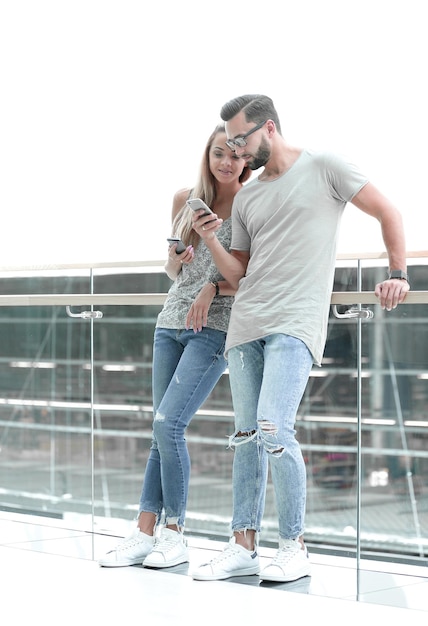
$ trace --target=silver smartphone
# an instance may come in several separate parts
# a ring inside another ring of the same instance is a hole
[[[185,251],[186,249],[186,245],[178,238],[167,238],[167,242],[168,241],[170,245],[177,244],[176,251],[177,255]]]
[[[194,198],[187,200],[187,202],[188,206],[189,205],[192,210],[196,211],[200,209],[204,209],[205,212],[201,215],[201,217],[204,215],[209,215],[213,213],[206,203],[199,198]]]

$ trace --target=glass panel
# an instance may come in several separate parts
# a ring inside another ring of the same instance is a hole
[[[140,492],[151,440],[152,411],[151,371],[153,334],[157,316],[162,306],[157,305],[135,306],[119,305],[115,306],[102,306],[103,318],[94,325],[94,494],[95,530],[121,535],[127,532],[127,524],[136,517]],[[126,273],[117,271],[94,272],[93,283],[94,293],[166,293],[171,283],[165,273],[142,273],[138,271]]]
[[[314,367],[298,414],[297,429],[307,463],[308,490],[305,541],[311,544],[311,549],[347,556],[355,556],[357,547],[358,463],[357,453],[358,443],[357,418],[358,382],[358,356],[357,323],[355,319],[337,318],[331,309],[325,349],[321,368]],[[355,291],[357,287],[357,267],[344,267],[336,269],[334,292]],[[338,314],[343,315],[349,307],[337,306]]]
[[[76,322],[68,317],[64,307],[52,306],[21,306],[17,307],[0,307],[0,342],[2,347],[0,361],[0,444],[1,448],[0,479],[0,510],[63,520],[75,511],[89,513],[91,509],[90,473],[91,461],[90,376],[89,325]],[[89,288],[88,274],[74,277],[52,272],[39,275],[16,275],[2,280],[2,294],[42,294],[87,292]]]
[[[161,306],[102,306],[103,318],[94,325],[94,402],[95,436],[94,441],[95,459],[95,529],[105,533],[123,534],[137,514],[140,493],[151,442],[152,418],[152,397],[151,382],[152,346],[155,323]],[[192,470],[186,527],[189,532],[213,536],[220,534],[227,537],[231,510],[231,452],[227,448],[227,436],[231,433],[233,418],[228,377],[226,373],[221,379],[206,404],[193,419],[186,436],[192,461]],[[171,283],[163,272],[156,274],[94,274],[94,293],[131,293],[135,292],[166,293]]]
[[[427,403],[427,306],[406,304],[388,313],[376,305],[368,307],[374,314],[373,320],[337,319],[331,316],[322,370],[313,370],[299,416],[298,429],[308,461],[308,501],[306,540],[313,542],[313,548],[347,555],[355,553],[358,557],[419,563],[427,554],[428,518],[425,497],[427,490],[427,424],[425,410]],[[357,291],[358,272],[349,268],[337,268],[335,291]],[[363,290],[370,291],[385,275],[384,268],[368,268],[363,271]],[[413,291],[425,288],[426,266],[413,266],[411,270]],[[337,307],[342,314],[350,307]]]
[[[96,529],[121,534],[137,513],[139,497],[150,444],[152,416],[151,377],[152,342],[155,323],[160,307],[103,307],[104,317],[94,325],[95,431],[95,499]],[[323,368],[314,368],[298,416],[297,429],[308,466],[307,540],[323,549],[329,548],[348,554],[356,554],[357,430],[356,408],[357,398],[357,353],[355,320],[336,320],[332,314]],[[187,434],[192,469],[186,526],[189,533],[228,537],[232,510],[231,479],[233,453],[228,447],[228,437],[233,431],[233,413],[227,371],[205,404],[193,419]],[[106,274],[94,277],[94,291],[107,293],[141,291],[142,276],[123,275],[118,278]],[[276,545],[278,535],[276,510],[272,486],[268,484],[262,543]],[[164,274],[144,276],[144,292],[166,292],[170,284]],[[346,268],[338,273],[337,284],[342,290],[355,289],[356,268]]]
[[[405,555],[407,561],[417,561],[428,554],[428,511],[426,497],[428,490],[428,424],[426,410],[427,405],[428,351],[428,307],[424,304],[413,305],[408,304],[388,313],[376,307],[375,322],[364,327],[366,354],[363,376],[362,457],[362,488],[361,541],[362,555],[382,553],[387,559],[394,555],[398,560]],[[413,281],[417,280],[417,272],[412,271]]]

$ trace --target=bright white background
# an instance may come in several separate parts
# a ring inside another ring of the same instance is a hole
[[[81,262],[133,261],[165,258],[173,192],[194,182],[206,138],[218,121],[223,102],[243,93],[265,93],[272,97],[278,110],[285,139],[298,146],[334,149],[350,157],[403,212],[409,250],[427,249],[427,76],[426,0],[246,0],[217,0],[211,3],[194,0],[68,0],[0,0],[0,194],[2,225],[0,267]],[[350,205],[343,223],[339,251],[383,251],[378,224]]]

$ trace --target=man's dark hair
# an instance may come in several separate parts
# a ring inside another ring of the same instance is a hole
[[[267,96],[259,94],[247,94],[233,99],[224,104],[221,110],[220,115],[221,119],[226,122],[230,120],[242,111],[245,113],[245,118],[247,122],[261,123],[266,120],[270,119],[274,121],[278,131],[281,135],[281,128],[278,115],[274,106],[272,99]]]

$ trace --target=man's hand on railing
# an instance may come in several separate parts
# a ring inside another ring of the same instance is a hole
[[[379,299],[381,307],[389,311],[396,308],[401,303],[404,301],[407,294],[410,289],[410,286],[407,280],[394,278],[392,279],[388,279],[376,285],[375,290],[375,294]]]

